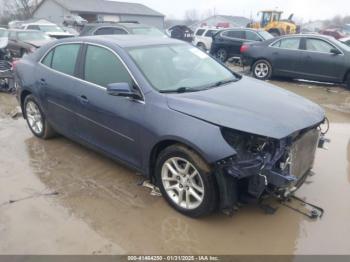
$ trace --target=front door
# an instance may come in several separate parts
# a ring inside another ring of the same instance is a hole
[[[312,80],[321,81],[329,81],[333,82],[342,81],[344,74],[343,66],[344,67],[345,58],[342,52],[337,48],[330,43],[321,39],[315,38],[304,38],[304,50],[302,53],[300,64],[300,67],[304,74],[305,78]],[[341,54],[335,54],[330,51],[333,49],[338,49]]]
[[[128,83],[132,86],[136,85],[129,73],[117,55],[109,49],[99,46],[87,45],[82,78],[87,82],[81,82],[77,87],[79,91],[78,116],[78,124],[80,131],[79,135],[81,139],[88,143],[113,156],[134,166],[141,167],[141,142],[139,139],[139,124],[143,122],[144,109],[145,105],[143,101],[134,100],[122,97],[111,96],[107,92],[106,88],[108,84],[115,83]]]

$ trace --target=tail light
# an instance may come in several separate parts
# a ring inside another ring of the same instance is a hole
[[[240,49],[240,53],[246,53],[244,52],[248,51],[249,47],[249,45],[243,44]]]

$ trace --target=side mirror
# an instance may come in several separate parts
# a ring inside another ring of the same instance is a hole
[[[330,50],[331,53],[335,55],[340,55],[341,53],[338,49],[334,48]]]
[[[112,83],[107,85],[107,93],[112,96],[126,97],[135,99],[139,99],[140,98],[139,94],[135,93],[132,89],[129,83],[123,82],[121,83]]]

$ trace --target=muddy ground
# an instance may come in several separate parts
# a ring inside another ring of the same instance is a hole
[[[310,178],[297,195],[323,207],[327,211],[322,219],[313,221],[285,207],[280,207],[276,214],[272,216],[264,214],[257,206],[246,206],[231,218],[219,213],[204,219],[195,220],[182,216],[169,207],[162,198],[151,196],[149,190],[137,185],[143,179],[135,173],[106,158],[62,137],[47,141],[42,141],[32,136],[23,119],[14,120],[8,115],[17,104],[14,97],[6,94],[0,94],[0,254],[191,254],[350,254],[350,92],[340,87],[296,82],[271,81],[275,84],[311,99],[325,108],[331,122],[331,129],[328,136],[332,141],[328,151],[318,151],[314,171],[316,175]],[[18,202],[9,203],[10,199]]]

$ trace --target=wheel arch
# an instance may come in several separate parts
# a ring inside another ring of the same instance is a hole
[[[265,60],[270,63],[271,67],[272,65],[272,71],[273,69],[273,65],[270,59],[268,59],[265,57],[259,57],[254,59],[253,58],[251,65],[251,70],[252,70],[255,63],[260,60]]]
[[[32,94],[33,93],[27,90],[23,90],[20,95],[20,104],[24,119],[26,119],[26,117],[24,113],[24,103],[27,96]]]
[[[350,75],[350,67],[345,73],[343,78],[343,82],[346,82],[348,78]]]
[[[184,141],[183,139],[172,138],[168,138],[158,142],[153,146],[150,154],[148,160],[148,176],[154,184],[158,184],[157,183],[155,175],[155,168],[156,162],[160,153],[165,149],[176,144],[184,146],[188,148],[196,153],[209,165],[212,165],[207,160],[204,155],[202,151],[188,141]]]

